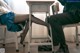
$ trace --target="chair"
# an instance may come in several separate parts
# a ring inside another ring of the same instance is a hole
[[[0,25],[1,28],[3,28],[3,31],[4,35],[3,33],[4,37],[0,39],[1,40],[3,40],[3,44],[2,42],[3,46],[5,46],[5,42],[6,32],[6,26],[4,25]]]
[[[2,42],[4,48],[5,46],[6,42],[5,44],[6,37],[6,33],[7,29],[6,31],[6,25],[0,25],[1,28],[3,28],[3,32],[4,34],[3,35],[4,37],[0,39],[1,40],[3,40],[3,44]],[[16,51],[16,52],[20,52],[19,51],[18,39],[19,37],[17,35],[17,31],[14,33],[16,34],[14,38],[15,38],[14,43],[15,41]],[[20,26],[22,27],[21,24]],[[23,47],[25,46],[24,44]]]
[[[64,25],[63,28],[68,27],[75,27],[75,34],[76,38],[75,36],[76,46],[79,46],[79,37],[77,36],[80,36],[80,34],[78,32],[78,26],[80,26],[80,23],[78,23],[74,24]]]
[[[80,23],[76,23],[74,24],[64,25],[63,28],[68,27],[75,27],[75,31],[76,35],[75,34],[76,38],[75,36],[76,46],[79,46],[79,37],[78,37],[80,34],[78,34],[78,26],[80,26]],[[57,14],[59,10],[59,4],[57,3],[54,5],[52,5],[52,10],[53,14]]]

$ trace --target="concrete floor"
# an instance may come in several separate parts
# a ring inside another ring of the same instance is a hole
[[[15,45],[16,44],[12,43],[10,44],[6,44],[5,48],[5,50],[6,48],[5,53],[29,53],[26,51],[28,51],[27,47],[27,43],[25,47],[24,47],[21,45],[19,45],[19,52],[16,52]],[[70,53],[80,53],[80,46],[76,47],[75,43],[68,43],[68,45]],[[52,53],[50,52],[46,52],[48,51],[42,52],[37,52],[36,50],[37,46],[32,46],[31,49],[31,53]],[[1,47],[2,47],[1,43],[0,46]]]

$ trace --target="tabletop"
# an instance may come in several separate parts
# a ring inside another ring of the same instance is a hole
[[[35,12],[45,12],[49,11],[50,4],[51,6],[54,2],[54,0],[26,0],[26,1],[28,4],[30,8],[30,11]]]

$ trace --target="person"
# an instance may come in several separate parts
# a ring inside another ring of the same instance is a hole
[[[52,37],[54,47],[55,46],[60,45],[59,50],[63,50],[61,51],[65,53],[69,53],[69,51],[68,46],[65,41],[65,36],[63,31],[63,27],[62,26],[70,24],[74,24],[80,22],[80,0],[57,0],[64,6],[63,13],[58,14],[54,15],[50,15],[52,16],[46,18],[47,22],[50,24],[52,29],[51,28],[52,32]]]
[[[10,7],[4,0],[0,0],[0,23],[6,25],[8,30],[9,31],[13,31],[14,32],[23,30],[22,29],[20,25],[23,25],[25,28],[21,34],[20,36],[21,38],[20,43],[23,44],[23,42],[28,31],[29,27],[29,14],[17,14],[12,11]],[[31,16],[31,25],[33,21],[34,23],[38,24],[43,25],[47,27],[48,27],[48,23],[45,22],[39,19],[32,15]],[[26,21],[27,21],[27,22],[26,23]]]

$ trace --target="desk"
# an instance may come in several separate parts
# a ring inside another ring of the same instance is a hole
[[[44,1],[40,0],[41,1],[36,0],[32,1],[34,0],[27,0],[26,2],[28,3],[29,7],[29,14],[30,12],[29,19],[29,39],[28,46],[29,44],[28,48],[28,52],[30,53],[30,47],[31,43],[30,45],[31,41],[32,31],[31,27],[32,28],[30,25],[31,23],[31,14],[34,12],[45,12],[47,14],[47,12],[50,16],[50,5],[51,5],[55,2],[52,0],[42,0]],[[46,15],[46,16],[47,16],[48,15]]]

